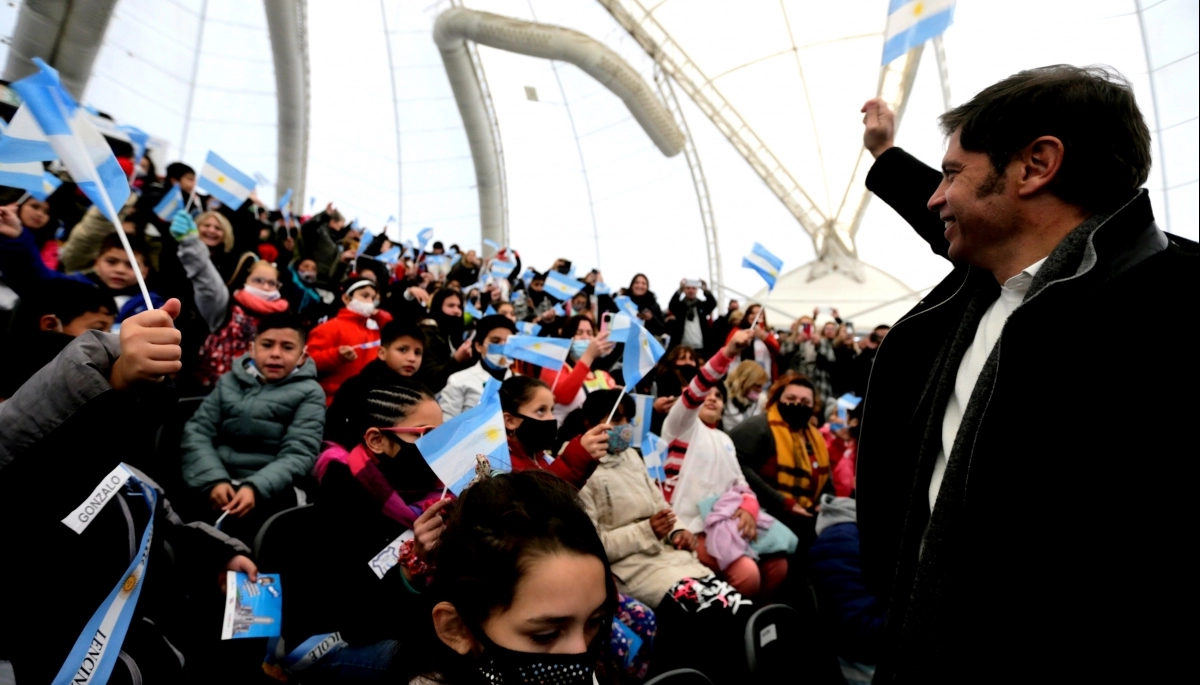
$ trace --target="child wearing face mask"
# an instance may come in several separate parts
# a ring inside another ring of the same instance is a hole
[[[416,620],[415,595],[407,588],[409,584],[421,585],[419,578],[404,579],[403,571],[429,562],[427,552],[435,545],[443,526],[440,511],[454,500],[441,498],[443,486],[425,462],[416,443],[419,438],[443,423],[441,410],[427,388],[411,380],[398,379],[392,384],[371,389],[365,397],[363,431],[351,449],[329,443],[312,470],[319,483],[309,540],[297,554],[305,554],[307,563],[296,564],[285,582],[283,632],[285,651],[294,650],[313,636],[338,632],[343,643],[303,672],[315,682],[344,682],[334,677],[348,675],[342,670],[384,672],[392,660],[407,621]],[[407,545],[401,560],[383,553],[403,534],[413,531],[418,542]],[[354,590],[355,600],[348,602],[343,593],[331,592],[330,580]]]
[[[467,488],[450,517],[434,555],[437,571],[423,599],[425,618],[416,622],[394,681],[419,685],[534,682],[561,685],[609,684],[619,682],[619,666],[612,661],[607,648],[618,599],[602,543],[569,484],[547,473],[531,471],[499,475]]]
[[[557,422],[553,416],[554,397],[548,386],[534,378],[526,376],[513,376],[501,385],[500,396],[513,470],[542,469],[552,472],[578,488],[582,487],[595,469],[599,459],[607,453],[609,424],[598,425],[572,441],[556,459],[552,457],[557,446]]]
[[[201,385],[208,387],[217,383],[218,379],[233,368],[234,360],[246,353],[250,348],[258,331],[258,324],[263,317],[288,311],[288,303],[279,293],[279,271],[273,264],[259,260],[251,267],[243,287],[234,291],[228,309],[224,324],[207,337],[200,350],[200,362],[197,373]]]
[[[360,373],[377,355],[377,348],[381,343],[381,328],[392,320],[391,314],[378,309],[379,296],[376,286],[372,281],[364,279],[348,284],[342,296],[343,307],[334,318],[316,327],[312,332],[309,342],[309,351],[318,369],[318,379],[326,393],[327,405],[331,403],[342,382]]]
[[[495,348],[505,345],[510,336],[517,332],[515,324],[503,315],[484,316],[476,326],[472,345],[479,360],[476,364],[449,376],[446,386],[437,396],[444,413],[444,418],[448,420],[478,405],[482,397],[483,389],[491,378],[501,382],[512,376],[511,361]]]
[[[554,415],[560,423],[574,410],[581,406],[588,395],[593,392],[617,387],[615,380],[606,372],[591,368],[599,359],[611,353],[616,344],[609,340],[607,331],[597,335],[591,319],[583,316],[575,316],[568,320],[563,329],[563,336],[572,339],[568,362],[559,370],[544,368],[540,369],[540,379],[554,389],[555,404]]]
[[[769,380],[765,369],[755,361],[745,361],[740,363],[730,372],[726,383],[729,397],[722,420],[722,429],[727,432],[732,430],[746,419],[762,414],[765,410],[765,395],[763,391]]]

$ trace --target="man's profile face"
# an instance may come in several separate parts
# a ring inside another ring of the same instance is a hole
[[[963,150],[959,142],[959,130],[951,135],[942,163],[943,179],[927,205],[930,210],[936,212],[945,223],[945,237],[949,243],[949,256],[952,260],[964,262],[987,269],[1002,259],[1007,251],[1009,241],[1019,233],[1015,197],[1008,192],[1012,184],[1007,183],[1006,172],[996,172],[987,153]]]

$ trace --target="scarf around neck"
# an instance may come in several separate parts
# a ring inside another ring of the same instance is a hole
[[[288,301],[282,297],[273,301],[268,301],[252,294],[243,289],[240,289],[234,292],[234,299],[243,307],[258,315],[263,315],[283,312],[287,310],[289,305]]]
[[[809,510],[815,502],[817,494],[822,490],[830,476],[830,466],[828,452],[823,438],[817,429],[810,425],[805,426],[804,435],[809,448],[802,454],[797,451],[804,447],[795,439],[793,429],[782,417],[777,406],[772,405],[767,414],[768,423],[775,442],[777,467],[775,478],[775,489],[786,497],[790,497],[803,507]]]

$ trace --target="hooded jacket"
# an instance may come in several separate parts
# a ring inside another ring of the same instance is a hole
[[[381,340],[380,329],[393,319],[386,311],[379,310],[370,318],[364,317],[345,307],[338,312],[337,316],[313,329],[308,340],[308,351],[316,365],[319,381],[326,394],[326,404],[331,404],[342,382],[360,373],[372,360],[377,358],[377,347],[361,347]],[[355,347],[356,359],[348,361],[342,357],[338,349],[342,346]]]
[[[980,374],[953,445],[932,518],[928,500],[930,477],[941,443],[942,420],[960,362],[988,305],[998,297],[999,287],[992,273],[961,263],[890,330],[877,352],[864,401],[858,448],[858,514],[865,578],[872,593],[890,602],[885,653],[874,681],[879,684],[951,682],[982,666],[993,681],[1027,681],[1034,663],[1041,681],[1153,680],[1172,675],[1147,655],[1185,653],[1186,632],[1176,628],[1179,594],[1193,585],[1194,570],[1178,552],[1156,554],[1150,569],[1145,555],[1129,550],[1177,550],[1193,536],[1190,500],[1174,488],[1190,481],[1178,463],[1195,453],[1194,439],[1183,428],[1194,421],[1199,403],[1190,389],[1198,379],[1196,355],[1139,355],[1125,358],[1126,377],[1110,374],[1114,355],[1108,344],[1065,344],[1059,332],[1092,330],[1128,313],[1155,324],[1172,321],[1197,291],[1197,244],[1157,228],[1147,191],[1141,190],[1110,216],[1094,215],[1059,243],[1039,269],[1022,303],[1013,311]],[[903,216],[940,256],[948,255],[943,222],[925,206],[942,175],[895,147],[876,159],[866,186]],[[1134,386],[1137,397],[1172,398],[1156,408],[1155,465],[1181,475],[1160,497],[1153,527],[1128,513],[1142,464],[1119,446],[1128,405],[1122,393]],[[1052,401],[1053,426],[1031,424],[1030,409]],[[1053,525],[1034,515],[1044,513],[1049,485],[1055,497]]]
[[[205,491],[220,483],[236,479],[253,487],[261,497],[269,498],[292,486],[296,479],[309,474],[316,460],[325,422],[324,393],[316,379],[316,367],[311,359],[307,359],[290,375],[274,383],[265,383],[250,370],[253,363],[250,354],[236,359],[231,371],[223,375],[184,427],[181,445],[183,479],[189,487]]]
[[[669,507],[658,487],[649,477],[644,461],[635,449],[631,448],[617,454],[606,454],[580,491],[583,506],[595,525],[605,549],[619,590],[656,609],[672,585],[685,578],[702,578],[712,575],[712,571],[698,561],[691,552],[676,549],[656,536],[650,524],[651,515]]]

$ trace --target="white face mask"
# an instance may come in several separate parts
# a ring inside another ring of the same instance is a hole
[[[281,295],[278,290],[267,290],[248,285],[244,286],[245,291],[259,298],[269,302],[280,299]]]
[[[373,302],[353,299],[347,304],[347,308],[361,316],[369,318],[376,312],[376,306]]]

